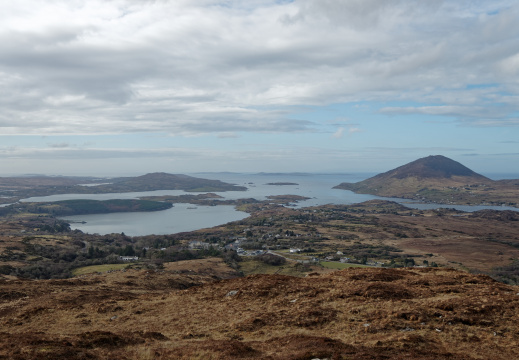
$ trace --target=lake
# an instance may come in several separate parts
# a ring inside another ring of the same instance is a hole
[[[86,233],[96,233],[100,234],[119,233],[123,232],[127,235],[132,236],[138,236],[154,234],[161,235],[197,230],[202,228],[211,227],[246,218],[249,214],[244,212],[238,211],[232,206],[196,206],[189,204],[175,204],[174,207],[166,210],[153,212],[134,212],[68,216],[64,220],[71,222],[71,228],[80,230]],[[87,223],[78,223],[83,221]]]
[[[202,178],[213,179],[248,187],[246,191],[224,192],[216,192],[225,199],[254,198],[258,200],[265,200],[270,195],[299,195],[311,198],[293,205],[296,207],[304,207],[331,204],[351,204],[376,199],[392,200],[409,207],[421,209],[454,208],[465,211],[473,211],[485,209],[511,210],[518,211],[519,209],[508,207],[474,206],[428,204],[415,203],[407,199],[391,198],[385,198],[363,194],[355,194],[354,192],[332,188],[342,182],[355,182],[363,180],[373,175],[365,173],[345,174],[249,174],[227,173],[200,173],[191,175]],[[211,227],[242,219],[249,215],[245,213],[237,211],[231,206],[198,206],[176,203],[172,209],[155,212],[121,213],[70,216],[63,219],[75,222],[70,224],[73,229],[78,229],[84,232],[102,234],[123,232],[127,235],[134,236],[153,234],[166,234],[197,230],[202,228]],[[93,199],[98,200],[138,198],[144,196],[175,195],[187,194],[181,190],[163,190],[159,191],[103,194],[65,194],[31,198],[22,200],[35,202],[42,201],[55,201],[73,199]],[[298,185],[268,185],[268,183],[295,183]],[[84,220],[86,223],[76,223]]]

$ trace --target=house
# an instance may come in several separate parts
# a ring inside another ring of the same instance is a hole
[[[135,256],[119,256],[119,259],[123,261],[135,261],[139,260],[139,257]]]
[[[230,250],[235,250],[235,251],[239,248],[240,248],[238,243],[231,243],[226,245],[225,244],[225,249]]]
[[[191,241],[188,245],[189,249],[207,249],[211,247],[211,244],[205,242],[199,241]]]

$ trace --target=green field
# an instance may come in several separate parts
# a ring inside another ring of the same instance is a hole
[[[319,264],[325,268],[332,269],[343,269],[353,267],[367,267],[369,266],[358,264],[343,263],[337,262],[327,261],[323,261],[319,263]]]
[[[73,275],[76,276],[92,273],[101,272],[106,272],[112,270],[120,270],[126,268],[130,264],[105,264],[101,265],[97,265],[82,267],[78,268],[73,271]]]
[[[278,250],[274,251],[270,251],[275,254],[277,253],[284,257],[288,259],[295,260],[308,260],[312,257],[308,254],[298,253],[290,253],[289,250]]]

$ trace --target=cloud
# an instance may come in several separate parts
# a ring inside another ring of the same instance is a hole
[[[519,125],[519,119],[507,116],[514,111],[509,107],[503,106],[453,106],[443,105],[445,106],[401,107],[388,107],[380,109],[381,113],[392,115],[404,115],[415,114],[432,115],[452,117],[456,118],[458,123],[464,126],[481,127],[511,127]]]
[[[442,147],[436,146],[438,147],[369,147],[368,149],[375,153],[385,153],[398,152],[410,154],[415,153],[426,153],[429,155],[438,153],[455,152],[461,152],[474,151],[474,149],[466,148],[446,147]]]
[[[70,147],[71,145],[68,143],[63,142],[61,143],[57,143],[49,144],[48,143],[49,147],[53,148],[57,148],[61,149]]]
[[[143,132],[161,132],[185,136],[249,132],[284,133],[317,131],[316,124],[294,118],[290,113],[294,106],[366,101],[405,101],[427,105],[408,109],[384,108],[383,113],[426,113],[437,116],[456,116],[468,125],[481,126],[482,118],[492,118],[481,110],[492,111],[496,126],[516,126],[510,115],[518,111],[518,91],[510,81],[518,70],[517,40],[519,36],[519,8],[514,1],[468,1],[447,2],[436,0],[352,0],[250,1],[100,1],[56,0],[47,2],[29,0],[21,2],[5,2],[0,5],[0,127],[3,134],[105,134]],[[467,84],[491,84],[495,87],[467,90]],[[487,104],[504,105],[489,110]]]
[[[229,132],[225,132],[227,133],[222,133],[218,134],[218,138],[238,138],[239,136],[235,133]]]
[[[332,134],[332,138],[342,138],[344,134],[345,128],[341,127],[340,126],[334,134]]]
[[[515,127],[519,126],[519,118],[494,118],[472,119],[466,119],[466,118],[459,121],[462,126],[481,127]]]
[[[183,158],[196,156],[197,152],[192,150],[172,148],[173,149],[141,149],[121,148],[117,149],[101,148],[90,148],[88,149],[74,148],[56,146],[48,148],[24,148],[18,147],[0,148],[0,154],[4,160],[9,158],[39,160],[46,160],[67,159],[74,160],[97,159],[146,158],[167,158],[175,156],[179,156]],[[199,152],[203,152],[201,149]]]
[[[345,131],[348,136],[349,136],[355,133],[361,132],[363,131],[359,128],[355,127],[350,127],[346,130],[347,129],[343,127],[339,127],[336,132],[332,134],[332,138],[337,138],[337,139],[341,138],[345,135]]]

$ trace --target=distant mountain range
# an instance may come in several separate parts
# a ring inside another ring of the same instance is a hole
[[[481,204],[518,206],[519,198],[519,181],[510,180],[494,181],[473,171],[460,163],[441,155],[435,155],[419,159],[389,171],[356,183],[341,183],[334,188],[349,190],[356,192],[387,197],[396,197],[422,200],[427,202],[476,205]]]

